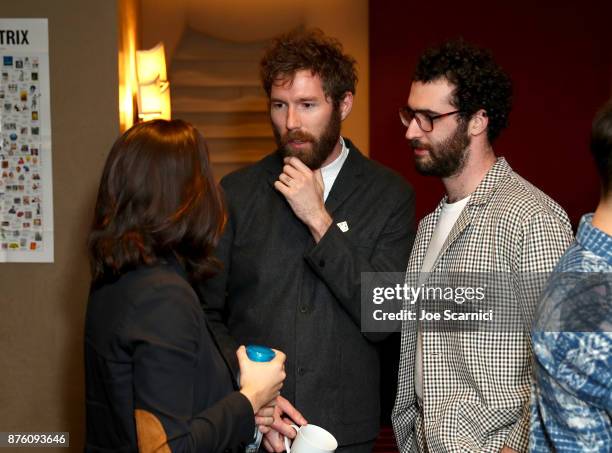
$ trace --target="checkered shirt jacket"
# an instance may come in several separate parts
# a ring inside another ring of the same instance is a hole
[[[392,418],[395,435],[401,452],[499,452],[505,445],[519,452],[527,451],[529,432],[529,400],[532,377],[532,353],[529,330],[452,332],[441,329],[423,331],[423,411],[417,408],[414,381],[414,373],[417,331],[416,321],[404,321],[402,327],[401,352],[398,380],[398,390]],[[431,273],[469,273],[548,274],[573,239],[570,222],[564,210],[545,194],[514,172],[504,158],[498,158],[474,192],[449,234],[432,269]],[[406,277],[406,284],[415,284],[443,205],[444,198],[435,210],[420,222]],[[517,283],[512,289],[526,324],[530,325],[539,293],[528,285],[524,287]]]

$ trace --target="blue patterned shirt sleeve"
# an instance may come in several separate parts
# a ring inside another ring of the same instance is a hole
[[[530,452],[612,452],[612,237],[595,228],[591,223],[592,215],[585,215],[581,222],[576,240],[561,259],[550,278],[539,305],[535,320],[533,335],[535,381],[532,390]]]

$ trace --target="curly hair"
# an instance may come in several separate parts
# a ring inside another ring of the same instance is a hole
[[[211,173],[206,143],[195,127],[181,120],[154,120],[135,125],[116,140],[106,161],[101,180],[88,245],[93,282],[98,283],[113,279],[138,266],[155,264],[162,258],[174,255],[180,260],[193,281],[215,274],[219,264],[213,255],[213,250],[222,232],[225,222],[225,209],[222,197]]]
[[[444,78],[455,87],[451,104],[461,111],[461,116],[464,120],[469,118],[480,109],[485,110],[489,120],[487,132],[487,137],[491,144],[508,124],[508,118],[512,105],[512,83],[509,77],[495,61],[489,51],[476,47],[460,39],[445,42],[441,46],[428,49],[421,57],[417,65],[413,81],[428,83]]]
[[[285,79],[292,80],[296,73],[301,70],[309,70],[321,78],[325,95],[331,98],[336,108],[344,97],[346,92],[355,93],[355,87],[357,83],[356,62],[354,58],[344,53],[342,45],[338,40],[327,36],[319,29],[298,29],[277,37],[266,51],[260,63],[260,75],[266,94],[270,97],[273,84]]]

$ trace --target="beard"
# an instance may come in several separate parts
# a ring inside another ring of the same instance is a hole
[[[417,171],[421,174],[427,176],[433,176],[443,178],[447,178],[457,174],[463,169],[469,151],[470,139],[467,133],[467,121],[460,121],[453,135],[438,143],[433,143],[428,145],[416,139],[411,140],[410,144],[413,149],[425,149],[429,151],[428,156],[417,156],[415,159],[415,166]]]
[[[272,124],[275,139],[280,153],[283,158],[293,156],[298,158],[307,166],[312,170],[319,169],[326,160],[331,154],[339,139],[341,127],[341,116],[338,108],[334,108],[329,121],[321,135],[318,137],[303,131],[297,130],[288,132],[284,135]],[[292,149],[288,142],[296,140],[306,143],[310,143],[310,150],[306,149]]]

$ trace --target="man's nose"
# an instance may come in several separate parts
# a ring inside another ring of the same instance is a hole
[[[423,133],[421,129],[418,125],[416,118],[412,118],[412,119],[408,125],[405,136],[407,140],[411,140],[413,139],[422,137]]]
[[[287,110],[287,117],[286,126],[288,130],[300,129],[301,125],[301,121],[299,115],[299,114],[294,107],[290,106],[289,106]]]

